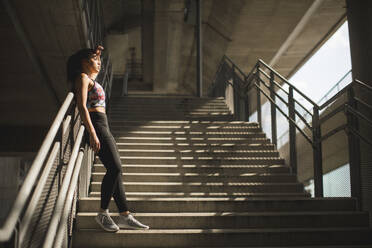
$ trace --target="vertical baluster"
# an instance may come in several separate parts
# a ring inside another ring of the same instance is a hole
[[[256,75],[257,91],[257,121],[260,125],[262,129],[262,116],[261,101],[260,84],[260,80],[259,65],[257,65]]]
[[[315,197],[323,197],[323,180],[322,159],[321,133],[319,119],[319,110],[318,106],[314,106],[313,111],[312,127],[313,129],[313,157],[314,177]]]
[[[237,85],[235,73],[235,64],[232,64],[232,82],[233,86],[232,88],[233,92],[234,114],[234,119],[237,120],[239,119],[238,106],[238,100],[237,89]]]
[[[272,139],[272,143],[276,145],[274,146],[277,146],[277,128],[276,111],[275,104],[273,103],[271,103],[271,127]],[[271,99],[275,102],[275,87],[274,80],[275,76],[273,71],[271,71],[270,74],[270,95]]]
[[[360,146],[359,139],[349,130],[352,129],[358,131],[358,119],[354,115],[347,111],[347,131],[348,139],[349,157],[350,175],[351,193],[351,197],[354,197],[358,199],[358,210],[361,206],[361,186],[360,181],[361,183],[360,166]],[[357,106],[356,102],[354,98],[354,90],[351,86],[348,90],[348,105],[357,111]]]
[[[288,104],[289,118],[295,122],[293,123],[294,122],[289,121],[289,142],[290,160],[290,164],[293,173],[297,174],[297,161],[296,140],[296,129],[295,125],[296,121],[295,110],[295,104],[293,96],[293,87],[291,86],[289,87]]]
[[[245,114],[244,121],[249,122],[249,110],[250,104],[249,106],[248,92],[249,94],[248,88],[248,84],[247,79],[249,78],[245,77],[244,82],[244,83],[246,86],[244,94],[244,102]]]

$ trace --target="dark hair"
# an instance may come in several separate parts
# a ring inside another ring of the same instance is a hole
[[[69,57],[67,63],[67,79],[70,85],[70,90],[74,92],[74,83],[75,79],[82,71],[82,63],[81,63],[83,59],[89,59],[94,53],[95,55],[95,50],[90,48],[85,48],[78,51]]]

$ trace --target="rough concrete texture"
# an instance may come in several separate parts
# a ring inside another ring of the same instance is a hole
[[[313,2],[309,0],[301,1],[284,0],[280,1],[269,0],[263,1],[244,0],[238,1],[210,1],[203,1],[202,9],[203,35],[203,76],[204,82],[203,89],[205,94],[212,81],[221,58],[226,53],[244,72],[249,72],[259,58],[269,62],[291,33]],[[162,93],[195,94],[196,62],[196,42],[194,34],[194,26],[183,22],[183,1],[165,1],[155,1],[154,26],[154,87],[156,92]],[[276,64],[275,68],[286,77],[296,71],[301,64],[315,51],[315,47],[327,36],[332,28],[345,16],[344,1],[325,0],[316,13],[311,17],[309,22]]]
[[[26,41],[33,49],[34,57],[41,65],[46,75],[46,79],[40,75],[25,49],[24,44],[20,38],[6,10],[1,8],[1,24],[2,33],[1,46],[3,47],[1,55],[2,80],[0,90],[5,93],[2,97],[0,106],[2,115],[0,125],[46,125],[51,123],[59,107],[58,102],[62,102],[66,96],[67,91],[66,76],[66,62],[69,55],[84,45],[77,3],[71,0],[62,3],[54,1],[35,1],[15,0],[10,2],[19,21],[26,34]],[[57,95],[58,101],[49,90],[45,81],[50,82],[51,86]]]
[[[126,64],[127,60],[131,58],[130,48],[134,47],[136,52],[135,58],[140,60],[142,56],[141,41],[141,28],[136,28],[131,30],[125,34],[111,34],[107,35],[106,40],[107,46],[107,50],[110,54],[113,65],[113,71],[115,75],[123,75],[126,69]]]

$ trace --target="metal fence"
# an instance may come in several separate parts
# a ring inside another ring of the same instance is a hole
[[[71,232],[71,221],[73,217],[73,207],[76,200],[77,180],[82,162],[82,158],[87,151],[85,143],[82,140],[84,132],[84,126],[82,126],[77,110],[73,101],[73,93],[69,93],[50,128],[46,137],[42,144],[17,196],[12,208],[3,226],[0,230],[0,241],[4,247],[61,247],[61,244],[66,244],[68,240],[67,234]]]
[[[325,102],[331,97],[336,94],[342,89],[346,86],[352,81],[351,78],[351,70],[349,70],[344,76],[343,75],[339,81],[333,86],[331,88],[318,102],[317,100],[317,104],[320,105]],[[278,144],[278,148],[282,146],[284,144],[288,142],[288,134],[289,130],[287,130],[281,134],[278,138],[277,140]],[[307,113],[311,111],[311,109],[306,109],[309,111],[307,112],[303,110],[302,109],[303,117],[308,121],[306,122],[311,122],[311,116]],[[302,120],[297,120],[297,124],[301,127],[305,127],[304,126],[301,121]],[[324,109],[319,113],[321,114],[325,109]],[[280,104],[281,103],[277,101],[277,103],[279,103]],[[301,112],[301,109],[298,111]]]
[[[351,191],[351,196],[360,199],[361,195],[360,174],[360,140],[372,146],[372,141],[360,134],[358,128],[359,122],[363,122],[372,127],[372,121],[367,116],[367,112],[372,110],[372,106],[355,96],[355,90],[362,90],[371,95],[372,91],[371,87],[359,81],[355,80],[327,100],[320,106],[290,83],[281,75],[260,59],[253,68],[250,73],[246,74],[225,55],[221,61],[213,83],[209,89],[209,95],[215,97],[225,97],[228,105],[233,109],[234,115],[237,120],[249,121],[252,113],[256,112],[256,120],[262,126],[262,103],[265,99],[270,102],[270,112],[271,140],[276,146],[277,142],[277,111],[285,118],[289,126],[289,149],[290,159],[289,163],[293,172],[297,174],[297,159],[296,130],[310,144],[313,154],[313,162],[315,197],[323,197],[323,177],[322,154],[322,144],[325,140],[339,132],[345,131],[348,137]],[[321,127],[327,120],[340,113],[346,114],[346,123],[333,128],[325,134],[321,134]],[[320,112],[333,104],[337,106],[320,117]],[[312,106],[309,111],[298,99],[306,99],[308,105]],[[312,118],[304,118],[304,113]],[[299,120],[304,125],[298,125]]]
[[[74,99],[74,94],[69,92],[49,130],[42,144],[18,193],[8,216],[0,230],[0,247],[42,247],[46,248],[55,247],[68,247],[72,235],[76,209],[76,204],[79,198],[88,196],[90,183],[91,167],[94,160],[94,154],[84,137],[84,129]],[[94,47],[99,44],[103,44],[104,30],[101,1],[96,0],[79,0],[83,21],[83,26],[87,31],[87,42],[89,47]],[[105,53],[102,57],[102,70],[97,79],[102,83],[106,93],[106,101],[109,108],[113,74],[112,65],[109,54]]]

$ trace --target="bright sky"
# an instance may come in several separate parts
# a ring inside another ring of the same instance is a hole
[[[288,80],[292,83],[301,91],[302,91],[311,98],[315,102],[319,101],[338,80],[342,78],[351,68],[351,63],[349,39],[347,20],[323,46]]]
[[[346,21],[322,47],[296,72],[289,80],[294,86],[304,93],[315,102],[318,102],[343,76],[351,70],[351,62],[349,42],[348,26]],[[262,107],[263,124],[263,128],[269,138],[271,138],[270,106],[268,102]],[[277,110],[277,132],[278,138],[284,133],[288,131],[288,121]],[[312,107],[307,102],[295,95],[296,99],[302,103],[307,108]],[[351,82],[351,74],[343,80],[342,88],[347,84]],[[285,137],[282,141],[278,140],[278,145],[280,146],[282,142],[286,142],[289,137]],[[332,91],[331,96],[338,92]]]

